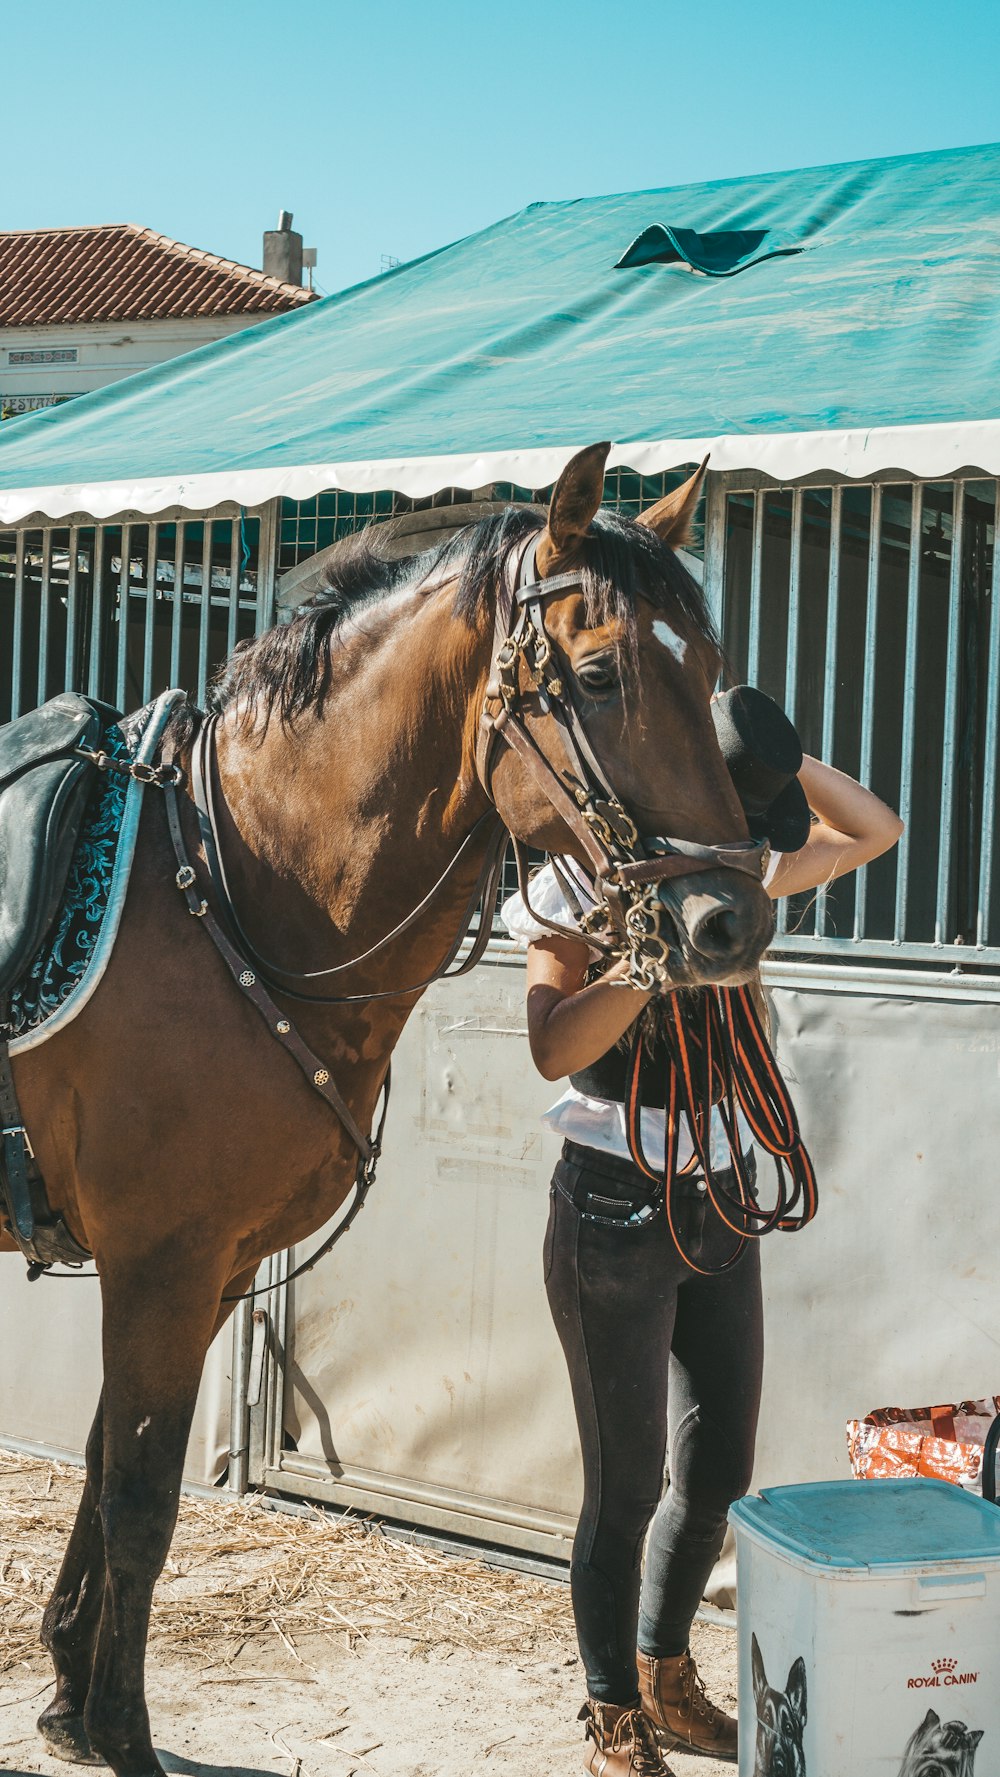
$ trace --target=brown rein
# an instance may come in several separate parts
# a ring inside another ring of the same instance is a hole
[[[814,1218],[819,1203],[814,1169],[802,1138],[793,1106],[747,987],[704,989],[686,1005],[680,994],[665,995],[663,1029],[669,1057],[665,1118],[665,1151],[662,1169],[652,1167],[642,1146],[640,1077],[645,1043],[638,1028],[630,1056],[626,1089],[626,1135],[633,1162],[657,1187],[654,1207],[664,1207],[673,1243],[688,1267],[701,1275],[716,1275],[735,1266],[749,1242],[774,1229],[798,1231]],[[686,1250],[680,1232],[675,1198],[678,1180],[698,1170],[717,1214],[737,1237],[732,1253],[718,1267],[701,1266]],[[774,1157],[778,1183],[774,1207],[761,1210],[755,1198],[740,1137],[737,1108],[744,1112],[755,1142]],[[730,1190],[716,1173],[711,1156],[711,1120],[714,1101],[718,1100],[730,1153],[735,1191]],[[685,1115],[692,1138],[692,1157],[684,1168],[678,1167],[680,1113]]]

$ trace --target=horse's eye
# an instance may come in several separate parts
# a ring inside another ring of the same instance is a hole
[[[576,676],[583,689],[590,693],[599,694],[613,690],[619,686],[620,680],[617,663],[613,655],[594,656],[580,663],[576,670]]]

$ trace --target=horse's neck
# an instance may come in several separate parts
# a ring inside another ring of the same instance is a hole
[[[321,716],[309,715],[289,731],[273,716],[264,737],[242,729],[234,714],[221,723],[218,768],[228,814],[223,835],[234,898],[256,943],[294,968],[315,968],[359,954],[398,923],[427,894],[488,804],[475,772],[475,733],[488,661],[488,640],[455,619],[440,594],[425,598],[409,595],[361,615],[349,638],[336,644],[333,682]],[[479,871],[480,847],[446,884],[412,935],[342,988],[346,991],[419,980],[433,968],[452,935]]]

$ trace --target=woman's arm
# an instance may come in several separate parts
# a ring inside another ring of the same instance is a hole
[[[805,847],[783,856],[768,886],[768,893],[775,899],[822,885],[873,860],[896,844],[904,828],[899,816],[877,797],[847,775],[806,755],[798,775],[810,807],[819,818],[813,825]]]
[[[626,983],[628,963],[620,960],[596,982],[585,985],[591,951],[585,943],[552,935],[530,943],[527,956],[527,1013],[529,1041],[534,1063],[544,1078],[555,1080],[592,1064],[611,1048],[653,996]],[[813,888],[842,875],[879,856],[896,843],[904,827],[898,816],[873,794],[839,771],[806,755],[799,776],[810,807],[818,817],[802,850],[783,856],[767,889],[772,899]]]
[[[556,1080],[592,1064],[611,1048],[653,996],[626,983],[628,960],[619,961],[596,982],[585,985],[590,953],[587,944],[554,936],[531,942],[527,955],[527,1015],[529,1042],[534,1063],[545,1079]]]

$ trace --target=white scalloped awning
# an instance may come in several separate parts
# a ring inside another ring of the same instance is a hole
[[[41,486],[0,492],[0,523],[15,524],[32,513],[60,519],[76,513],[103,519],[129,511],[152,514],[177,507],[200,513],[229,501],[250,509],[279,496],[301,501],[333,488],[360,494],[391,490],[422,499],[448,487],[472,489],[503,482],[535,490],[550,486],[582,441],[562,446],[450,455],[220,471],[186,476]],[[667,439],[613,445],[607,467],[626,467],[644,475],[654,475],[709,458],[712,471],[759,471],[783,483],[822,473],[859,480],[887,470],[898,470],[903,478],[944,479],[967,467],[989,476],[1000,476],[1000,420],[920,427]]]

